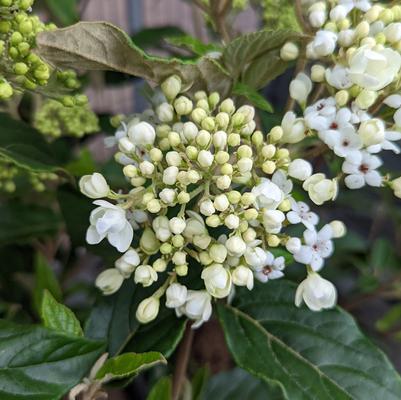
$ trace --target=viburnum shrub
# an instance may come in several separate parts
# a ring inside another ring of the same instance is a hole
[[[81,22],[58,30],[29,14],[32,1],[0,0],[0,49],[2,53],[0,97],[11,102],[27,91],[47,98],[27,120],[46,136],[39,153],[23,146],[36,141],[26,137],[4,148],[0,136],[0,162],[10,168],[0,174],[6,192],[18,192],[15,182],[20,167],[36,178],[66,183],[60,188],[35,181],[42,200],[61,222],[50,230],[57,240],[45,243],[34,236],[36,286],[33,296],[34,309],[44,324],[39,327],[0,323],[0,386],[5,399],[57,399],[68,393],[70,399],[106,399],[109,382],[115,380],[123,386],[144,369],[163,363],[142,380],[149,399],[377,399],[396,400],[401,398],[401,379],[384,354],[363,336],[352,317],[336,305],[339,301],[349,312],[375,298],[387,306],[384,316],[375,323],[375,331],[399,340],[400,257],[396,250],[401,216],[395,198],[401,198],[401,178],[398,158],[401,135],[401,4],[355,0],[259,2],[219,0],[190,2],[201,12],[216,41],[208,43],[174,30],[162,48],[178,57],[155,57],[144,52],[134,38],[154,47],[158,28],[130,37],[108,22]],[[148,105],[142,112],[102,118],[100,126],[110,135],[99,139],[112,160],[104,165],[86,149],[82,135],[99,130],[99,121],[77,90],[80,85],[74,70],[93,71],[106,82],[111,76],[98,71],[113,71],[112,79],[143,78]],[[80,310],[84,328],[72,311],[61,303],[63,291],[76,295],[68,273],[61,289],[55,276],[46,276],[46,258],[58,266],[73,264],[75,271],[99,260],[90,254],[102,256],[101,268],[89,273],[90,286],[78,300],[72,295],[68,303]],[[235,31],[234,18],[252,6],[268,28],[244,34]],[[228,351],[237,368],[209,377],[206,358],[227,359]],[[287,101],[284,107],[268,102],[265,87],[271,92]],[[389,221],[387,234],[397,236],[393,244],[377,232]],[[25,347],[12,353],[14,338],[22,336]],[[49,165],[44,154],[62,158],[61,165]],[[31,280],[20,272],[15,280],[30,288]],[[20,223],[15,230],[26,240],[27,223]],[[58,84],[57,95],[51,95],[51,73]],[[25,215],[17,210],[9,196],[10,215]],[[6,124],[24,130],[19,124],[1,115]],[[24,195],[25,214],[31,216],[29,199]],[[197,346],[196,357],[190,358],[194,335]],[[224,331],[225,348],[219,340],[219,330]],[[364,220],[358,219],[357,210],[363,210]],[[374,220],[368,233],[365,221]],[[160,29],[163,37],[172,27]],[[359,296],[350,294],[356,285]]]

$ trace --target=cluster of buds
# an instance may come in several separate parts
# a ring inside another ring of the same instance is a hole
[[[124,121],[113,138],[118,147],[115,158],[123,167],[123,172],[133,187],[128,193],[113,192],[101,173],[81,177],[80,188],[98,207],[91,213],[87,239],[88,244],[96,244],[105,238],[124,255],[115,262],[115,266],[102,272],[97,279],[96,285],[106,294],[111,294],[118,290],[125,279],[134,279],[135,283],[147,287],[155,285],[155,293],[141,302],[137,311],[137,319],[145,324],[157,317],[162,296],[166,298],[165,305],[195,321],[194,326],[198,326],[211,316],[211,300],[226,298],[233,294],[235,285],[253,289],[254,279],[264,282],[282,277],[286,263],[283,252],[294,257],[298,262],[307,265],[310,272],[314,274],[323,267],[324,260],[331,255],[333,248],[332,240],[345,234],[344,225],[336,220],[317,231],[318,218],[305,203],[296,201],[292,195],[294,183],[304,186],[318,205],[335,197],[337,189],[336,180],[330,180],[313,173],[311,163],[302,159],[291,160],[288,149],[279,144],[287,133],[287,128],[275,128],[267,135],[256,129],[254,108],[247,105],[237,108],[232,99],[221,100],[218,93],[196,92],[193,97],[184,92],[179,76],[171,76],[160,85],[165,99],[152,110]],[[314,310],[334,306],[335,295],[315,301]],[[306,226],[302,237],[291,234],[293,225]],[[107,198],[115,202],[109,202],[100,198]],[[295,120],[287,124],[297,125]]]
[[[100,131],[98,117],[90,108],[87,104],[79,106],[66,107],[58,101],[50,99],[47,99],[42,105],[39,110],[35,113],[34,126],[44,135],[50,138],[57,138],[61,136],[72,136],[80,138],[85,135]]]
[[[6,159],[0,159],[0,191],[7,193],[14,193],[17,188],[17,180],[21,179],[28,181],[33,190],[39,192],[43,192],[46,187],[46,182],[51,182],[57,180],[58,178],[57,174],[50,172],[41,172],[39,173],[28,169],[22,168],[12,163]]]
[[[52,73],[51,67],[32,51],[34,47],[37,34],[45,30],[51,30],[57,27],[53,24],[45,24],[40,20],[38,16],[30,14],[32,5],[35,0],[0,0],[0,55],[1,59],[0,90],[0,100],[8,99],[12,97],[15,91],[34,90],[47,85]],[[71,90],[79,89],[80,85],[75,73],[71,71],[57,73],[57,81],[61,87]],[[86,96],[79,95],[77,96],[66,96],[59,98],[66,106],[87,104],[87,100]]]
[[[380,172],[382,161],[378,154],[385,149],[400,154],[400,148],[395,142],[401,140],[401,97],[400,93],[401,45],[401,5],[372,5],[370,1],[337,0],[313,2],[308,11],[309,24],[316,29],[313,39],[306,47],[306,57],[314,61],[309,74],[301,73],[290,83],[290,95],[299,105],[304,115],[298,119],[292,111],[286,114],[283,121],[283,128],[290,121],[296,121],[283,139],[281,143],[296,143],[307,137],[316,137],[324,143],[323,151],[332,150],[337,157],[342,158],[342,170],[337,179],[343,179],[348,189],[357,189],[366,185],[379,187],[387,185],[394,189],[395,196],[400,197],[398,180],[391,181],[391,177]],[[331,97],[321,97],[316,101],[308,102],[311,93],[315,84],[317,94],[327,91]],[[282,57],[292,55],[291,44],[287,44],[282,50]]]

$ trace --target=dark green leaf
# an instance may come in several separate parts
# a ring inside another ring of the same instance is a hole
[[[46,3],[53,15],[65,26],[73,24],[79,20],[78,9],[78,0],[46,0]]]
[[[106,378],[107,380],[128,378],[136,375],[143,371],[161,363],[167,363],[166,359],[159,352],[150,352],[141,354],[133,353],[126,353],[107,360],[97,373],[95,378],[99,379]]]
[[[279,56],[280,49],[289,40],[295,41],[300,39],[301,35],[293,31],[287,30],[279,30],[275,31],[263,30],[261,31],[249,33],[238,37],[228,44],[224,50],[222,60],[225,67],[230,73],[235,82],[241,82],[256,89],[263,87],[271,80],[283,72],[287,67],[288,63],[282,60]]]
[[[263,381],[249,374],[245,371],[239,368],[229,371],[220,373],[212,377],[208,383],[203,398],[205,400],[242,400],[246,399],[259,400],[282,400],[285,398],[281,389],[278,385],[274,386],[269,386]]]
[[[284,280],[270,285],[257,285],[252,292],[241,291],[233,307],[218,305],[218,312],[225,333],[228,346],[238,365],[267,382],[281,385],[286,398],[291,400],[302,399],[378,399],[395,400],[401,398],[401,379],[384,354],[362,335],[351,316],[338,308],[318,313],[310,311],[304,307],[298,308],[294,306],[295,285]]]
[[[378,238],[374,243],[370,255],[369,263],[371,268],[382,270],[388,268],[394,267],[399,265],[398,261],[395,257],[393,245],[386,239]]]
[[[16,165],[20,168],[36,172],[56,172],[62,169],[57,167],[52,159],[50,148],[41,135],[34,129],[22,122],[12,119],[8,114],[0,113],[0,124],[1,128],[0,143],[0,157],[8,162]]]
[[[192,400],[202,400],[204,397],[207,384],[210,376],[210,372],[208,368],[206,367],[202,367],[204,368],[201,368],[197,371],[192,379],[191,385],[192,391]]]
[[[78,157],[65,166],[65,169],[73,175],[79,177],[87,174],[91,174],[96,171],[96,165],[94,160],[89,150],[84,148],[80,153]]]
[[[5,400],[58,400],[75,385],[79,383],[103,351],[103,343],[82,338],[69,336],[40,327],[19,325],[4,321],[0,321],[0,399]]]
[[[61,301],[62,296],[62,292],[58,281],[55,275],[53,270],[44,257],[44,256],[37,252],[35,259],[35,279],[34,298],[34,302],[36,310],[40,313],[44,294],[45,290],[48,290],[57,301]]]
[[[83,336],[83,332],[80,323],[72,311],[67,307],[62,304],[58,303],[46,288],[43,295],[41,310],[41,316],[45,327],[59,331],[68,334],[78,336]]]
[[[189,49],[190,51],[199,56],[202,56],[214,52],[221,52],[222,49],[216,45],[211,43],[207,44],[194,37],[187,35],[179,35],[181,36],[170,37],[166,38],[167,42],[175,46]]]
[[[170,377],[162,377],[155,385],[151,390],[147,398],[147,400],[172,400],[172,382]]]
[[[401,304],[398,304],[390,308],[390,310],[385,313],[385,315],[376,322],[376,329],[377,329],[381,332],[386,332],[392,329],[393,329],[400,324],[401,320]]]
[[[0,245],[11,243],[19,243],[27,241],[33,238],[37,238],[54,235],[61,226],[61,221],[59,215],[55,214],[51,209],[34,205],[28,205],[15,202],[7,202],[9,203],[0,205]]]
[[[141,77],[149,81],[159,83],[172,74],[180,75],[185,85],[190,86],[195,90],[202,88],[219,91],[226,94],[229,90],[231,85],[231,78],[215,61],[206,57],[199,63],[187,62],[176,59],[165,59],[148,55],[131,41],[129,37],[120,29],[107,22],[81,22],[70,27],[53,31],[42,32],[37,38],[38,51],[42,57],[52,64],[60,67],[71,68],[79,68],[89,70],[110,70]]]
[[[132,41],[140,47],[144,49],[151,47],[159,47],[166,38],[170,39],[186,35],[184,34],[186,33],[179,28],[174,26],[163,26],[161,27],[151,27],[143,29],[131,36]]]
[[[233,94],[236,95],[244,96],[251,104],[260,109],[271,113],[274,111],[272,105],[261,95],[256,90],[249,86],[238,82],[235,85],[233,89]]]

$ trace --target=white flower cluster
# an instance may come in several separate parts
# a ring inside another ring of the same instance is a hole
[[[178,316],[184,315],[193,320],[195,328],[211,317],[213,299],[228,298],[233,292],[235,286],[242,286],[252,290],[255,278],[262,282],[283,277],[285,265],[284,252],[299,262],[308,266],[309,282],[333,251],[332,239],[344,235],[344,225],[336,220],[317,231],[318,218],[305,203],[296,201],[292,195],[294,182],[302,184],[317,205],[336,197],[337,181],[327,179],[321,174],[313,174],[311,163],[299,158],[291,160],[289,150],[277,143],[299,129],[300,120],[288,115],[282,127],[273,129],[267,137],[257,130],[254,118],[255,110],[249,106],[236,107],[231,98],[221,101],[217,93],[196,92],[193,100],[183,94],[179,76],[172,76],[161,85],[165,98],[153,111],[148,111],[140,118],[136,117],[126,120],[113,138],[119,149],[115,158],[123,167],[123,173],[134,188],[126,194],[112,192],[101,174],[85,175],[80,182],[81,191],[92,199],[107,197],[116,203],[100,200],[93,201],[98,207],[91,213],[87,239],[90,244],[98,243],[105,238],[123,254],[115,263],[115,267],[102,271],[95,284],[107,295],[117,291],[125,279],[133,278],[136,283],[145,287],[156,286],[154,294],[141,302],[137,310],[137,319],[143,323],[151,322],[158,315],[161,296],[165,296],[166,307],[175,309]],[[303,284],[305,302],[315,310],[333,306],[335,302],[335,288],[331,286],[332,293],[321,298],[319,291],[314,294],[308,289],[314,285]],[[291,225],[302,224],[306,229],[302,238],[290,235]]]
[[[303,117],[298,119],[293,112],[287,113],[283,120],[282,127],[286,133],[282,139],[282,143],[296,143],[307,137],[317,137],[326,145],[323,150],[330,149],[337,156],[343,159],[342,172],[336,179],[343,179],[346,186],[351,189],[357,189],[366,185],[377,187],[387,185],[394,189],[395,196],[400,197],[400,179],[391,181],[391,177],[380,172],[382,161],[378,155],[381,151],[389,150],[400,154],[400,149],[395,142],[401,140],[401,6],[372,5],[370,1],[355,0],[315,1],[308,9],[309,24],[317,30],[312,41],[306,46],[306,57],[315,61],[311,68],[310,77],[304,73],[298,74],[290,85],[290,95],[300,106],[303,111]],[[331,96],[307,103],[315,85],[317,94],[327,91]],[[319,205],[319,201],[306,186],[312,200]]]

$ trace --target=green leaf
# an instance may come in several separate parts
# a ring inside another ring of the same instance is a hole
[[[0,245],[11,243],[19,243],[28,241],[33,238],[37,238],[54,235],[61,226],[60,216],[51,209],[30,204],[23,204],[16,202],[9,202],[0,205]]]
[[[264,86],[270,81],[286,70],[288,63],[282,60],[279,55],[281,47],[288,41],[297,41],[302,37],[299,33],[288,30],[278,30],[276,31],[262,30],[261,31],[249,33],[238,37],[228,44],[224,50],[222,60],[225,67],[228,71],[235,82],[241,82],[253,88],[258,89]]]
[[[177,47],[181,47],[189,49],[190,51],[199,56],[202,56],[214,52],[221,52],[222,49],[218,46],[212,43],[207,43],[209,44],[204,43],[198,39],[189,35],[182,35],[178,36],[172,37],[167,37],[167,42]]]
[[[63,26],[65,26],[73,24],[79,20],[78,9],[78,0],[46,0],[46,3],[52,14],[61,22]]]
[[[50,63],[59,67],[68,68],[77,68],[89,70],[107,70],[116,71],[144,78],[149,81],[159,83],[172,74],[179,74],[186,86],[192,86],[193,90],[205,88],[211,91],[216,90],[226,94],[229,90],[231,85],[231,78],[214,60],[204,57],[200,63],[196,63],[175,59],[165,59],[148,55],[131,41],[129,37],[120,29],[107,22],[81,22],[70,27],[53,31],[48,31],[40,33],[37,38],[38,51],[41,56]]]
[[[107,360],[97,373],[96,375],[96,379],[106,378],[107,380],[128,378],[136,375],[143,371],[161,363],[166,364],[167,362],[163,355],[157,352],[149,352],[140,354],[134,353],[126,353]]]
[[[79,337],[68,336],[42,327],[18,325],[5,321],[0,320],[0,399],[5,400],[58,400],[75,385],[79,383],[103,351],[103,343]]]
[[[393,329],[398,326],[399,326],[401,319],[401,304],[396,304],[387,311],[384,316],[377,321],[375,325],[377,330],[381,332],[386,332]]]
[[[291,400],[302,399],[378,399],[395,400],[401,398],[401,379],[384,354],[363,336],[352,317],[338,308],[318,313],[310,311],[306,307],[298,308],[294,306],[295,285],[289,282],[283,281],[268,285],[257,285],[252,292],[240,291],[233,306],[218,305],[218,314],[224,330],[228,346],[238,365],[266,382],[280,385],[286,398]]]
[[[242,96],[246,97],[249,102],[256,107],[260,109],[271,113],[274,111],[272,105],[261,95],[256,90],[249,86],[238,82],[235,85],[233,89],[233,94]]]
[[[88,149],[84,147],[81,151],[78,157],[66,165],[65,169],[73,175],[80,177],[87,174],[91,174],[95,172],[97,167],[92,155]]]
[[[147,398],[147,400],[172,400],[172,382],[170,377],[162,377],[154,386],[151,390]]]
[[[260,400],[280,400],[284,399],[283,393],[279,386],[269,386],[263,381],[249,374],[245,371],[239,368],[236,368],[230,371],[224,372],[214,375],[208,383],[206,387],[204,395],[201,399],[214,400],[241,400],[245,399]]]
[[[195,373],[191,383],[192,393],[192,400],[202,400],[204,397],[206,388],[210,375],[210,371],[208,367],[207,366],[202,368],[201,368]]]
[[[51,293],[51,294],[57,301],[61,301],[62,296],[62,292],[57,278],[55,275],[53,270],[48,263],[44,256],[39,253],[37,253],[35,257],[35,278],[34,299],[34,303],[36,310],[40,313],[42,305],[43,297],[46,289]]]
[[[72,311],[67,307],[62,304],[58,303],[48,290],[45,290],[43,296],[41,310],[41,316],[45,327],[59,331],[68,334],[78,336],[83,336],[83,332],[80,323]]]
[[[118,292],[111,296],[101,296],[96,303],[86,323],[85,330],[85,335],[94,339],[100,339],[107,340],[108,344],[108,350],[111,355],[115,355],[123,350],[133,352],[140,353],[150,351],[157,351],[163,354],[167,358],[172,354],[182,337],[185,327],[185,319],[178,319],[175,315],[174,311],[162,307],[156,320],[146,325],[141,325],[137,320],[135,316],[137,307],[141,300],[151,295],[154,291],[156,287],[148,288],[144,288],[134,284],[133,280],[126,280]]]
[[[174,26],[163,26],[159,27],[153,27],[145,28],[132,35],[131,38],[134,43],[144,49],[151,47],[157,47],[167,38],[169,39],[181,36],[185,36],[185,32],[179,28]]]
[[[16,165],[21,168],[35,172],[56,172],[62,169],[56,166],[51,154],[49,145],[45,141],[40,133],[23,122],[12,119],[9,115],[0,112],[0,125],[2,128],[0,138],[0,157],[8,162]]]

